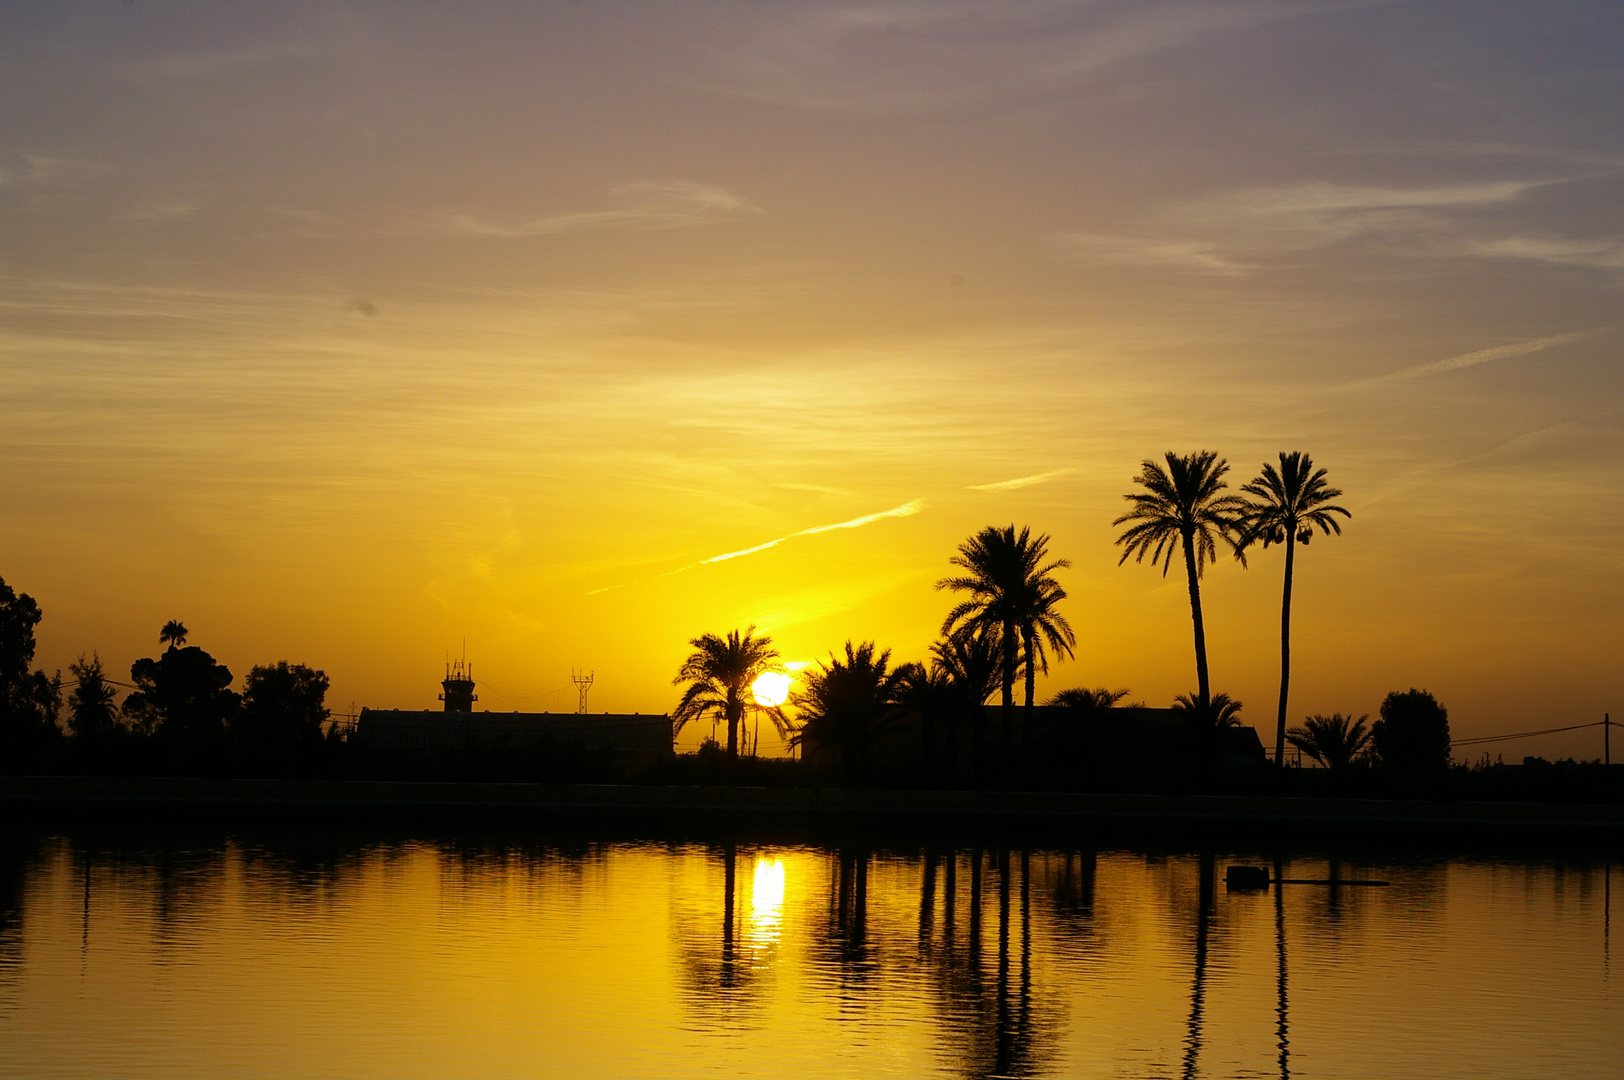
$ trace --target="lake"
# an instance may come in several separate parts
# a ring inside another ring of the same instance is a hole
[[[1225,890],[1227,865],[1273,865],[1274,855],[1082,844],[846,844],[612,841],[571,838],[132,834],[5,837],[0,843],[0,1075],[8,1077],[1277,1077],[1617,1077],[1624,1069],[1624,1017],[1609,965],[1613,865],[1600,856],[1551,858],[1292,851],[1279,859],[1288,878],[1383,880],[1387,886],[1300,884],[1253,892]]]

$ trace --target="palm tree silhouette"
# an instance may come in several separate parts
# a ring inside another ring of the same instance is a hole
[[[187,628],[179,620],[169,620],[164,625],[160,633],[160,644],[167,644],[173,649],[185,644],[188,634]]]
[[[1111,690],[1104,688],[1091,689],[1079,687],[1063,690],[1053,695],[1046,704],[1053,706],[1064,707],[1084,711],[1113,708],[1123,699],[1129,696],[1131,691],[1127,689]]]
[[[1147,491],[1125,495],[1133,508],[1112,524],[1133,523],[1115,541],[1125,547],[1119,566],[1132,554],[1139,563],[1149,553],[1153,564],[1162,563],[1165,578],[1176,552],[1182,550],[1185,563],[1193,622],[1199,699],[1205,703],[1211,697],[1199,584],[1207,560],[1216,561],[1216,538],[1235,546],[1241,516],[1247,505],[1239,496],[1218,494],[1228,485],[1222,479],[1230,466],[1210,450],[1180,456],[1169,450],[1165,455],[1166,467],[1146,459],[1135,481]]]
[[[1048,671],[1048,653],[1052,650],[1057,659],[1074,655],[1075,634],[1057,608],[1067,594],[1052,575],[1055,570],[1071,566],[1067,559],[1048,561],[1048,534],[1033,536],[1025,526],[1018,533],[1012,525],[1001,529],[989,526],[964,542],[948,562],[969,572],[937,581],[936,588],[969,593],[944,619],[942,633],[950,637],[964,635],[995,636],[1002,649],[1002,707],[1003,749],[1006,756],[1013,747],[1013,691],[1017,670],[1017,643],[1022,649],[1026,688],[1025,721],[1030,728],[1037,670]]]
[[[896,715],[901,701],[906,665],[897,669],[889,668],[890,650],[879,651],[872,640],[855,645],[849,639],[844,645],[845,659],[831,652],[829,660],[804,678],[804,690],[792,696],[802,722],[792,738],[793,745],[815,744],[836,746],[840,750],[842,770],[849,779],[860,779],[866,767],[871,740],[877,730]]]
[[[1367,726],[1368,714],[1355,718],[1336,713],[1328,717],[1317,714],[1306,719],[1303,726],[1293,728],[1287,732],[1287,739],[1317,762],[1334,771],[1342,771],[1369,750],[1372,735]]]
[[[1281,622],[1281,682],[1277,717],[1276,764],[1282,765],[1287,734],[1286,723],[1290,668],[1290,623],[1295,544],[1309,544],[1316,527],[1327,534],[1342,532],[1336,514],[1351,518],[1351,511],[1330,502],[1343,493],[1325,482],[1326,469],[1316,469],[1306,452],[1279,453],[1279,470],[1264,462],[1261,474],[1240,489],[1252,497],[1247,506],[1246,521],[1239,543],[1240,550],[1260,540],[1265,547],[1283,542],[1286,550]]]
[[[1178,695],[1173,706],[1174,711],[1181,713],[1202,731],[1209,733],[1218,729],[1241,726],[1240,712],[1244,705],[1241,701],[1233,699],[1225,692],[1220,692],[1203,701],[1199,695]]]
[[[971,733],[974,766],[978,773],[984,768],[983,737],[985,722],[984,704],[1000,684],[1000,644],[995,637],[983,635],[960,635],[932,643],[931,668],[944,682],[949,691],[953,719],[948,728],[948,748],[949,776],[957,763],[957,731],[959,723],[968,726]]]
[[[725,639],[709,632],[689,642],[695,651],[685,659],[672,685],[689,684],[673,714],[674,735],[689,722],[711,715],[726,719],[728,733],[727,752],[737,757],[739,725],[749,708],[759,708],[747,695],[754,680],[763,673],[777,669],[779,654],[767,635],[756,636],[752,625],[743,632],[734,629]],[[785,729],[782,715],[777,709],[767,709],[769,715],[782,734]]]

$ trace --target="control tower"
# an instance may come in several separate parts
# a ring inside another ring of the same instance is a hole
[[[447,662],[446,677],[442,682],[443,692],[440,697],[444,704],[444,711],[448,713],[472,713],[473,703],[479,699],[474,693],[475,683],[473,679],[471,665],[464,659]]]

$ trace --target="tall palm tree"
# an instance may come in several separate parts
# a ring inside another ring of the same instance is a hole
[[[1241,516],[1247,505],[1239,496],[1219,494],[1227,485],[1222,479],[1230,466],[1210,450],[1180,456],[1169,450],[1165,455],[1166,467],[1147,459],[1135,480],[1145,491],[1124,496],[1132,505],[1132,510],[1115,520],[1112,525],[1132,524],[1115,541],[1125,547],[1119,566],[1132,554],[1139,563],[1149,553],[1153,564],[1162,563],[1166,577],[1176,552],[1183,552],[1193,621],[1199,700],[1210,701],[1210,687],[1199,583],[1207,561],[1216,561],[1216,540],[1222,539],[1234,548]]]
[[[1071,566],[1068,559],[1048,561],[1048,534],[1033,535],[1025,526],[1018,533],[1012,525],[1001,529],[989,526],[964,542],[948,562],[969,572],[937,581],[936,588],[970,593],[944,618],[943,635],[995,635],[1002,648],[1002,693],[1003,748],[1006,756],[1014,744],[1013,710],[1018,648],[1022,653],[1026,681],[1025,724],[1030,729],[1037,671],[1048,672],[1048,653],[1052,651],[1057,659],[1072,656],[1076,636],[1057,606],[1068,595],[1053,577],[1053,571]]]
[[[756,636],[752,625],[744,631],[733,630],[724,638],[708,633],[689,641],[694,650],[682,663],[672,685],[689,684],[673,714],[674,734],[690,721],[703,719],[707,715],[725,720],[728,732],[727,752],[737,757],[739,725],[749,708],[759,708],[748,694],[752,683],[763,673],[776,670],[779,654],[767,635]],[[781,714],[774,710],[767,710],[782,734],[784,729]]]
[[[1248,503],[1245,524],[1240,540],[1240,550],[1260,540],[1264,547],[1283,542],[1286,550],[1281,623],[1281,681],[1277,714],[1276,763],[1281,766],[1287,737],[1286,724],[1290,668],[1290,623],[1295,544],[1309,544],[1316,527],[1326,534],[1342,533],[1335,515],[1351,518],[1351,512],[1331,502],[1343,492],[1326,484],[1326,469],[1316,469],[1306,452],[1279,453],[1279,470],[1264,462],[1261,474],[1240,489],[1252,497]]]
[[[178,620],[168,620],[160,631],[160,644],[167,644],[173,649],[185,644],[188,634],[187,628]]]
[[[1341,771],[1367,753],[1370,747],[1372,732],[1367,728],[1368,714],[1355,718],[1337,713],[1328,717],[1318,714],[1306,718],[1304,726],[1292,728],[1287,734],[1288,740],[1316,761],[1333,771]]]
[[[804,689],[791,697],[802,721],[791,741],[803,747],[807,742],[839,748],[842,770],[850,780],[860,778],[865,771],[873,734],[899,712],[907,664],[894,670],[889,667],[890,650],[878,651],[874,641],[854,645],[849,639],[844,645],[845,659],[831,652],[829,661],[804,677]]]

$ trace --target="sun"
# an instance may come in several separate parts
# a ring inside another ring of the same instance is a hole
[[[777,707],[787,700],[792,679],[788,674],[780,672],[765,672],[756,678],[751,687],[751,692],[756,703],[766,707]]]

